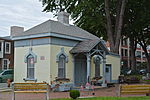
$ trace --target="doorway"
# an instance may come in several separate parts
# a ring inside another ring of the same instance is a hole
[[[75,68],[74,72],[75,70],[75,75],[74,79],[75,83],[75,86],[78,86],[85,85],[87,81],[87,70],[86,57],[82,56],[79,57],[78,55],[76,58],[75,56]]]
[[[111,76],[112,78],[112,73],[111,64],[106,64],[106,71],[105,69],[106,73],[106,79],[107,83],[111,83],[111,78],[112,80]]]

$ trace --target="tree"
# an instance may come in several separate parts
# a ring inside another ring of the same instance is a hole
[[[144,51],[148,62],[147,67],[148,65],[147,69],[149,73],[150,71],[150,56],[147,51],[147,46],[150,45],[150,37],[149,33],[150,29],[149,31],[150,25],[150,10],[149,12],[150,7],[149,4],[150,6],[150,1],[144,0],[130,0],[126,6],[126,9],[125,13],[126,17],[125,16],[124,35],[125,35],[130,38],[131,42],[130,40],[131,44],[130,42],[131,50],[132,51],[131,54],[132,63],[131,65],[133,70],[137,69],[134,67],[136,66],[135,61],[135,52],[137,43],[141,45]]]
[[[150,30],[148,26],[145,31],[140,31],[142,32],[138,34],[140,34],[138,38],[138,41],[140,45],[141,45],[143,50],[144,50],[145,55],[147,59],[147,63],[148,61],[147,66],[147,70],[150,74],[150,54],[147,49],[148,45],[150,45]]]
[[[75,24],[80,27],[100,37],[101,36],[105,37],[103,38],[108,38],[108,40],[110,43],[110,50],[115,53],[118,53],[119,51],[119,46],[120,42],[121,34],[123,23],[123,19],[124,15],[125,7],[127,0],[41,0],[44,7],[44,10],[42,11],[50,12],[48,11],[54,12],[58,12],[66,10],[67,12],[71,14],[71,17],[75,20]]]

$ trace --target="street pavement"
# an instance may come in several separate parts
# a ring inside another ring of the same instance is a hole
[[[9,91],[13,90],[12,89],[11,87],[7,87],[7,83],[0,83],[0,92]]]
[[[7,88],[7,83],[0,83],[0,88]]]

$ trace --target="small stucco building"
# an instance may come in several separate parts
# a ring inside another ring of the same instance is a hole
[[[69,24],[69,15],[63,11],[58,14],[58,21],[49,20],[42,23],[33,27],[28,30],[24,31],[23,27],[19,27],[15,26],[11,28],[12,32],[11,34],[14,41],[15,50],[14,65],[14,82],[27,82],[31,81],[40,82],[46,82],[50,84],[54,81],[59,78],[67,78],[75,85],[81,85],[91,81],[93,77],[98,77],[103,76],[103,86],[106,86],[106,82],[113,82],[113,83],[117,82],[118,78],[120,74],[120,58],[118,55],[110,53],[106,47],[103,40],[102,40],[88,32],[78,27]]]

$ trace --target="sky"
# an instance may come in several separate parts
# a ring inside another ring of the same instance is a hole
[[[50,12],[46,13],[47,12],[42,12],[43,8],[42,7],[42,3],[37,0],[0,0],[0,37],[7,36],[11,35],[10,34],[10,27],[13,26],[20,26],[25,28],[25,30],[26,30],[45,21],[49,19],[56,20],[57,20],[57,18],[53,16],[54,15]]]

